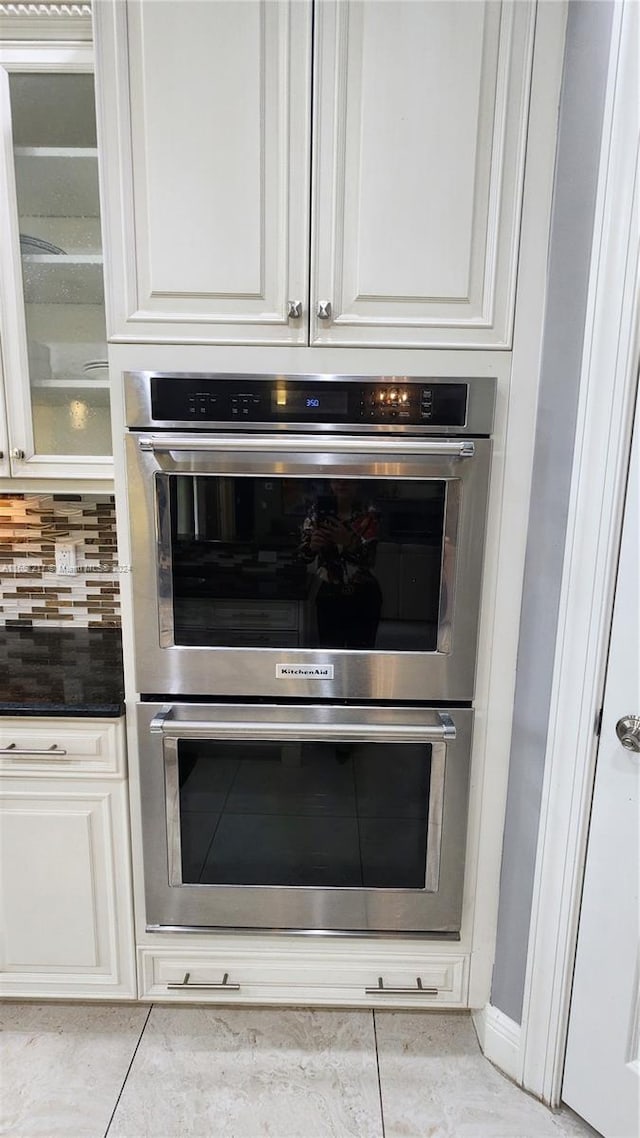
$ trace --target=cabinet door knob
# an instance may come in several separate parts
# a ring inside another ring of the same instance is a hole
[[[302,304],[300,301],[296,301],[290,300],[288,303],[288,315],[289,319],[299,319],[302,315]]]
[[[325,321],[331,320],[332,316],[332,307],[330,301],[318,302],[317,315],[318,319]]]
[[[24,450],[17,448],[12,448],[10,452],[10,458],[17,460],[24,460],[25,456]]]

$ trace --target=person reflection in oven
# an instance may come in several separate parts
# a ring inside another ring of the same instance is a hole
[[[379,517],[373,506],[365,506],[356,498],[356,484],[347,479],[330,481],[330,494],[318,495],[303,523],[300,556],[309,563],[315,562],[315,571],[320,582],[316,597],[316,607],[319,647],[366,649],[374,648],[383,600],[380,587],[373,573],[379,530]]]

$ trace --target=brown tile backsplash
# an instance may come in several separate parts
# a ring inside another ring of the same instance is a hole
[[[49,628],[70,623],[83,627],[120,627],[119,574],[124,570],[118,561],[114,500],[110,495],[0,494],[0,624],[16,621]],[[74,542],[76,546],[77,573],[58,577],[55,572],[55,543],[59,540]]]

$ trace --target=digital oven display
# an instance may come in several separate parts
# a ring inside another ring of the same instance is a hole
[[[305,417],[318,416],[328,420],[333,417],[346,417],[348,410],[348,393],[343,389],[332,390],[316,389],[295,390],[288,387],[279,387],[271,389],[271,411],[276,416],[296,416]]]

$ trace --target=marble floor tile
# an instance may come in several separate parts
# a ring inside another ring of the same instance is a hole
[[[367,1138],[382,1138],[381,1118],[372,1013],[368,1011],[201,1007],[153,1007],[107,1138],[183,1138],[187,1135],[214,1138]]]
[[[586,1137],[595,1133],[569,1112],[554,1113],[519,1089],[493,1067],[481,1054],[470,1017],[464,1014],[385,1012],[376,1011],[375,1020],[385,1138],[570,1138]]]
[[[103,1138],[148,1014],[146,1007],[64,1004],[5,1003],[0,1008],[0,1135],[18,1138]]]

